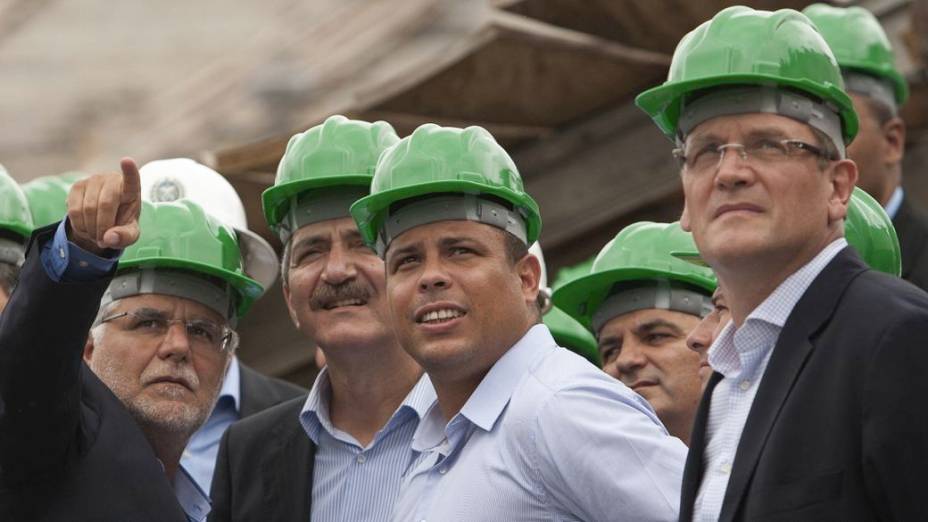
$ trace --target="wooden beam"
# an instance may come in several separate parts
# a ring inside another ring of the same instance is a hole
[[[501,36],[531,41],[543,45],[595,54],[621,61],[647,65],[670,66],[671,56],[666,54],[632,47],[582,32],[564,28],[505,11],[497,10],[492,17],[492,24],[499,31]]]

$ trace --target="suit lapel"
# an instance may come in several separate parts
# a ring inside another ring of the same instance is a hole
[[[703,474],[703,468],[706,432],[712,393],[717,384],[722,380],[722,374],[713,372],[701,399],[696,415],[690,439],[690,445],[684,470],[681,493],[680,516],[680,521],[688,521],[692,519],[694,506]]]
[[[740,439],[727,489],[724,498],[720,521],[734,520],[752,478],[764,446],[783,406],[806,361],[814,349],[813,337],[830,318],[843,292],[853,278],[867,269],[852,250],[844,248],[825,268],[813,282],[793,309],[780,334],[754,399]]]
[[[264,499],[265,511],[268,515],[267,520],[303,522],[310,520],[311,512],[312,482],[315,452],[315,446],[312,441],[303,431],[299,421],[287,422],[286,428],[273,435],[272,439],[278,444],[277,451],[268,452],[269,457],[265,462],[262,470],[263,478],[267,486],[264,491]]]
[[[902,278],[908,280],[912,274],[920,254],[925,246],[928,233],[922,223],[921,215],[909,205],[908,200],[904,199],[893,221],[900,244],[902,260]]]

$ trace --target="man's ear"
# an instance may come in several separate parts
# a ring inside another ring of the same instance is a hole
[[[86,364],[90,365],[94,350],[94,340],[92,335],[88,334],[85,344],[83,355],[83,359]]]
[[[898,117],[894,117],[883,124],[882,129],[884,140],[884,156],[883,161],[887,167],[893,167],[898,165],[902,160],[904,156],[906,133],[906,127],[904,121]]]
[[[290,294],[289,285],[283,287],[283,293],[289,316],[290,316],[291,320],[295,327],[299,330],[300,326],[299,320],[295,310],[291,305],[290,298]]]
[[[836,162],[829,169],[828,173],[830,184],[831,193],[828,200],[828,218],[829,224],[845,218],[847,214],[847,208],[852,194],[858,178],[858,172],[856,164],[847,158]]]
[[[692,232],[690,221],[690,217],[688,211],[688,206],[684,200],[684,205],[683,210],[681,214],[680,220],[680,225],[683,230],[688,232]]]
[[[516,263],[516,269],[520,279],[523,295],[527,303],[535,303],[540,289],[539,287],[541,275],[541,268],[540,261],[534,255],[528,254]]]

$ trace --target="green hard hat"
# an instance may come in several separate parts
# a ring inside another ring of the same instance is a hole
[[[815,24],[834,54],[835,58],[842,69],[860,72],[888,80],[891,84],[896,103],[902,105],[908,97],[909,91],[906,80],[895,67],[895,56],[890,42],[878,19],[869,11],[861,7],[834,7],[820,3],[807,6],[802,12]]]
[[[552,284],[552,289],[556,290],[571,281],[585,275],[589,274],[596,256],[593,256],[585,260],[572,266],[562,267],[558,272]]]
[[[840,117],[842,135],[845,144],[849,144],[858,131],[858,120],[850,98],[844,91],[843,79],[833,54],[810,20],[796,10],[784,9],[773,12],[757,10],[742,6],[733,6],[720,11],[709,21],[702,24],[681,39],[674,53],[667,81],[639,95],[635,103],[651,117],[664,134],[672,138],[677,137],[684,105],[711,88],[746,86],[775,87],[785,91],[802,93],[807,100],[822,102]]]
[[[197,204],[185,199],[172,202],[154,203],[143,201],[139,220],[140,236],[137,242],[125,249],[118,262],[117,276],[109,291],[120,291],[114,288],[122,273],[148,269],[177,271],[194,274],[204,279],[227,283],[234,297],[225,311],[216,309],[220,314],[231,319],[243,316],[263,291],[258,283],[245,275],[242,258],[234,230],[208,214]]]
[[[534,243],[540,234],[541,220],[538,205],[525,191],[521,177],[513,161],[508,154],[485,129],[475,126],[464,129],[425,124],[384,152],[379,159],[371,186],[370,195],[352,205],[351,212],[365,241],[382,253],[389,242],[384,229],[394,204],[428,196],[453,195],[468,195],[486,203],[485,213],[476,221],[487,222],[499,217],[498,227],[512,226],[524,229],[526,246]],[[491,206],[490,200],[501,201],[500,205]]]
[[[896,276],[901,276],[901,259],[900,244],[895,230],[891,220],[881,205],[872,197],[859,187],[855,187],[849,202],[847,214],[844,222],[846,239],[850,245],[854,247],[864,260],[872,268]]]
[[[367,194],[378,158],[385,149],[400,140],[390,123],[379,121],[373,123],[349,119],[340,115],[333,115],[323,123],[291,137],[278,167],[274,185],[262,194],[264,212],[268,225],[285,239],[303,224],[348,216],[348,206],[356,199]],[[301,206],[300,198],[309,197],[310,201]],[[347,196],[351,201],[345,201],[341,196]],[[342,193],[336,193],[342,187]]]
[[[547,326],[558,345],[562,346],[582,356],[598,367],[602,365],[597,342],[594,336],[578,322],[557,307],[552,307],[543,317],[543,322]]]
[[[22,185],[23,190],[29,202],[29,206],[34,223],[37,228],[55,223],[63,219],[67,213],[67,197],[71,187],[75,182],[87,176],[85,173],[73,171],[59,175],[38,177]]]
[[[675,256],[675,252],[696,250],[692,235],[680,228],[679,222],[669,223],[639,222],[630,225],[621,230],[614,239],[607,243],[596,257],[590,273],[567,283],[555,290],[552,297],[554,304],[594,333],[593,316],[609,295],[616,284],[630,282],[669,281],[697,289],[708,297],[715,290],[717,283],[714,273],[709,268],[695,265]]]
[[[12,233],[24,242],[32,233],[34,226],[27,199],[20,186],[8,173],[4,167],[0,165],[0,229]]]

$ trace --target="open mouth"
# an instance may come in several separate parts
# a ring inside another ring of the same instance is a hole
[[[417,318],[416,322],[420,324],[440,324],[445,323],[466,315],[466,312],[457,309],[449,308],[442,308],[429,311],[422,314]]]
[[[325,310],[332,310],[338,308],[363,306],[367,304],[366,299],[354,298],[348,299],[343,299],[327,303],[323,306]]]

